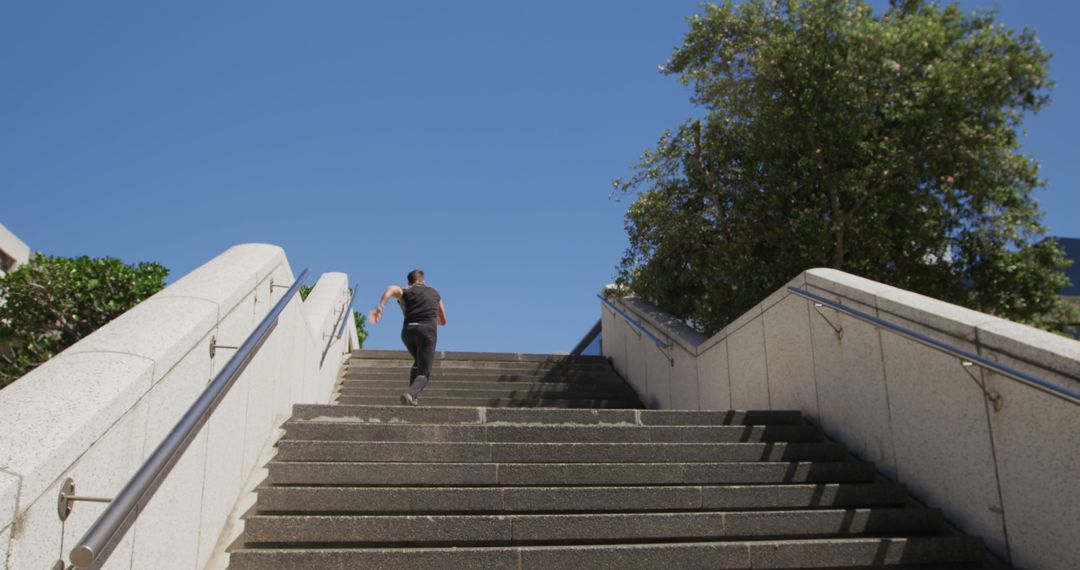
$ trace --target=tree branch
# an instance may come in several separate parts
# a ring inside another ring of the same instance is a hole
[[[715,186],[713,176],[706,163],[703,155],[702,132],[700,120],[694,122],[692,128],[694,136],[692,156],[701,172],[705,194],[714,204],[721,231],[730,244],[734,241],[730,226],[728,214],[719,191]]]

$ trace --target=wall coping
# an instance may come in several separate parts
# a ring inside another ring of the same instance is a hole
[[[1057,375],[1072,390],[1080,389],[1080,341],[980,312],[830,268],[815,268],[803,272],[712,336],[706,337],[688,325],[647,300],[638,296],[606,297],[649,326],[655,333],[669,338],[695,356],[700,355],[732,334],[790,295],[787,286],[794,286],[834,297],[839,302],[874,311],[884,320],[912,322],[925,328],[927,335],[953,345],[974,344],[978,350],[985,349],[1002,354]]]

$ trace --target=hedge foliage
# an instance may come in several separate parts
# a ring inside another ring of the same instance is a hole
[[[0,389],[10,383],[163,288],[169,270],[158,263],[146,262],[129,265],[113,257],[95,258],[84,257],[68,258],[38,254],[28,262],[0,279]]]

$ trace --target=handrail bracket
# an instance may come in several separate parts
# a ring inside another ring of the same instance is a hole
[[[284,285],[276,284],[275,285],[274,280],[272,276],[269,281],[269,287],[271,294],[275,288],[281,288],[288,289],[292,286],[288,285]]]
[[[1003,397],[997,390],[987,390],[984,379],[977,375],[971,370],[976,364],[970,360],[961,360],[960,364],[962,368],[976,384],[980,390],[991,404],[995,412],[999,412],[1003,407]]]
[[[108,503],[112,502],[111,498],[81,496],[76,496],[75,484],[74,480],[68,476],[62,483],[58,495],[57,507],[59,519],[63,522],[70,516],[74,506],[73,502],[83,501],[87,502]]]
[[[217,344],[216,339],[216,335],[212,335],[209,345],[209,354],[211,359],[215,358],[216,353],[216,349],[229,349],[234,350],[239,349],[239,346],[231,345],[225,345]]]
[[[842,325],[834,324],[825,314],[822,310],[823,304],[819,302],[814,302],[813,305],[816,311],[822,318],[834,331],[838,339],[842,339],[844,332]]]

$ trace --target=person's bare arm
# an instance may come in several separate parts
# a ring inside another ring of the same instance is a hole
[[[369,313],[368,320],[372,324],[378,324],[382,317],[384,310],[385,303],[392,298],[401,299],[403,294],[402,289],[396,285],[389,285],[383,293],[377,306],[374,310]]]
[[[440,300],[438,309],[438,313],[437,317],[439,325],[445,326],[447,323],[446,313],[442,301]]]

